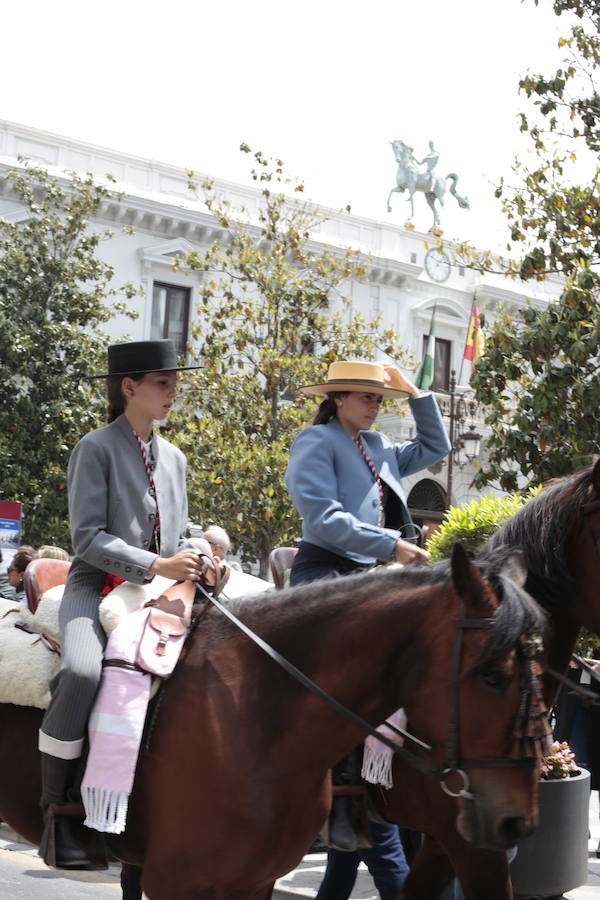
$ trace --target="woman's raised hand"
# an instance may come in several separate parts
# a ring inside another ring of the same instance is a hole
[[[183,549],[173,556],[168,558],[156,557],[149,571],[154,574],[178,581],[198,581],[201,577],[205,568],[205,560],[199,558],[196,550],[192,549]]]
[[[405,565],[414,564],[423,564],[429,560],[429,553],[421,548],[412,543],[402,539],[398,539],[394,547],[393,561],[401,563]]]
[[[384,377],[387,387],[405,391],[412,397],[419,397],[420,391],[395,365],[384,362],[382,362],[384,369]]]

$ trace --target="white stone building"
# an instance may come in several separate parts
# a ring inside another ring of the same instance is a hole
[[[106,330],[115,338],[126,332],[135,340],[169,335],[183,348],[194,316],[202,274],[172,271],[172,257],[204,247],[222,233],[202,202],[190,195],[186,170],[164,163],[147,160],[17,124],[0,120],[0,175],[22,156],[64,178],[65,170],[94,174],[101,181],[108,173],[116,179],[115,190],[124,194],[121,200],[104,203],[96,224],[115,227],[115,238],[102,243],[98,252],[115,270],[115,286],[130,281],[143,287],[143,295],[131,302],[140,316],[135,320],[115,318]],[[448,264],[436,248],[430,235],[351,214],[336,214],[313,235],[316,243],[352,247],[368,257],[369,281],[347,285],[352,311],[382,314],[385,325],[393,327],[403,342],[420,360],[434,305],[436,309],[436,387],[448,389],[451,370],[459,374],[473,300],[488,318],[500,302],[513,311],[528,302],[543,305],[560,294],[561,281],[553,277],[540,284],[520,284]],[[472,468],[454,466],[452,498],[447,498],[448,461],[409,478],[406,485],[411,507],[442,510],[448,500],[458,505],[478,493],[470,487]],[[214,186],[252,214],[259,201],[260,189],[217,180]],[[411,438],[415,427],[411,417],[382,416],[383,430],[399,439]],[[22,210],[8,196],[0,179],[0,218],[18,218]],[[465,393],[471,365],[465,361],[458,393]],[[439,394],[440,404],[448,422],[449,404],[447,395]],[[134,235],[120,234],[119,225],[133,225]]]

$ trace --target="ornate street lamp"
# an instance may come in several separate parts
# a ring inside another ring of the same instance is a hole
[[[482,436],[474,430],[473,426],[470,426],[469,430],[462,433],[460,437],[463,447],[463,451],[469,463],[471,463],[479,456]]]
[[[461,469],[466,465],[471,463],[479,456],[482,437],[475,429],[474,419],[478,408],[477,404],[473,399],[467,400],[465,394],[456,394],[456,372],[452,369],[449,383],[450,417],[449,438],[451,446],[448,456],[447,491],[447,501],[449,506],[452,500],[454,465]],[[466,429],[467,417],[472,421]]]

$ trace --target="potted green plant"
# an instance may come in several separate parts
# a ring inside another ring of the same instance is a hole
[[[586,883],[588,860],[588,835],[590,774],[587,770],[578,768],[568,743],[555,741],[548,756],[543,761],[539,786],[539,823],[535,833],[519,843],[517,855],[511,864],[511,876],[515,897],[559,898],[566,892]]]

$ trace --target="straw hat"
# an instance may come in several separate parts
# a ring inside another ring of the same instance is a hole
[[[382,363],[352,361],[332,363],[329,367],[327,381],[321,384],[309,385],[299,389],[301,393],[311,395],[323,395],[331,392],[342,391],[375,393],[386,397],[405,398],[409,396],[408,392],[387,386],[385,379],[384,367]]]
[[[84,376],[89,379],[97,379],[118,376],[134,375],[167,371],[180,371],[199,368],[201,366],[178,366],[177,355],[173,341],[169,339],[162,339],[113,344],[108,347],[108,372],[102,375]]]

